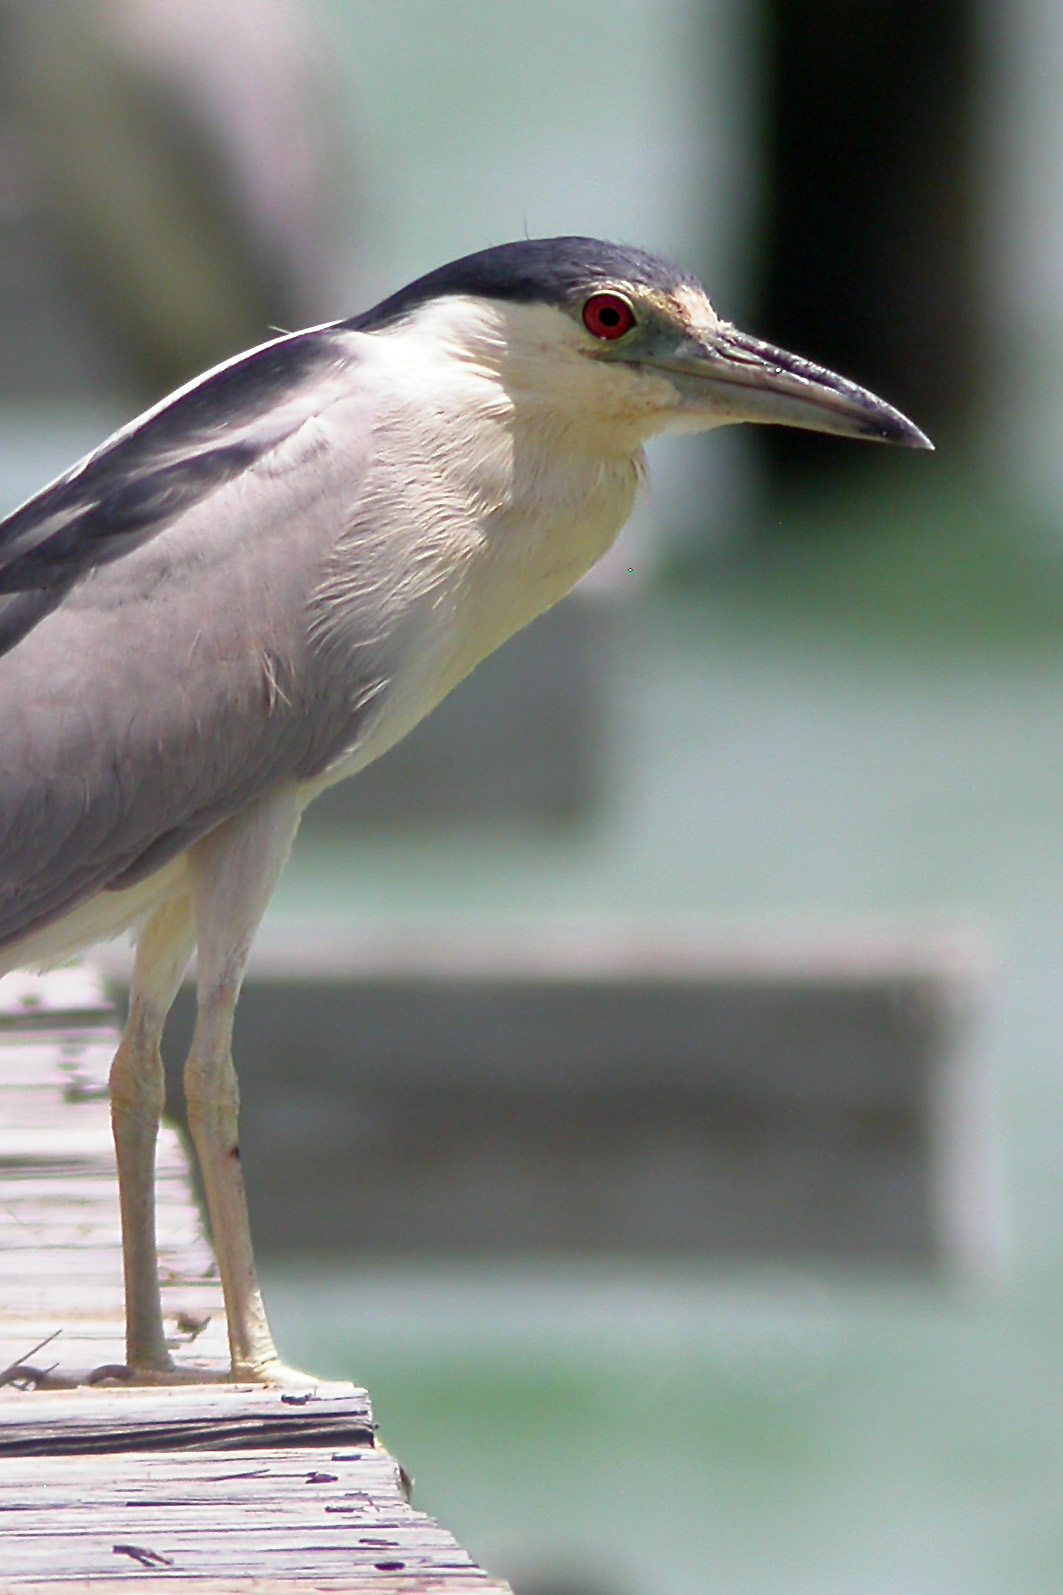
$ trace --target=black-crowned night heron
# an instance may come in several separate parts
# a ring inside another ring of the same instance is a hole
[[[925,437],[898,412],[850,382],[743,334],[716,315],[699,283],[643,252],[579,237],[504,244],[438,269],[353,319],[278,338],[221,366],[146,413],[0,525],[0,778],[2,967],[48,964],[130,928],[138,936],[129,1017],[111,1075],[125,1258],[128,1363],[141,1378],[176,1378],[162,1328],[155,1245],[154,1152],[163,1095],[159,1037],[191,950],[198,948],[198,1017],[185,1075],[188,1117],[204,1183],[227,1310],[233,1378],[283,1379],[257,1285],[237,1147],[237,1088],[230,1047],[234,1011],[251,942],[308,802],[394,745],[491,651],[561,597],[609,547],[629,514],[643,471],[643,444],[657,433],[753,420],[928,448]]]

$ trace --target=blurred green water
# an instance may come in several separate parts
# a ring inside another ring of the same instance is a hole
[[[1063,903],[1063,580],[1046,534],[966,480],[930,492],[861,494],[858,523],[841,499],[773,545],[772,528],[713,571],[629,610],[615,662],[610,797],[598,823],[558,836],[531,832],[371,838],[297,851],[273,912],[408,915],[445,927],[459,914],[690,916],[818,923],[972,923],[991,941],[994,965],[973,1043],[991,1081],[1005,1202],[1003,1267],[980,1281],[683,1269],[552,1266],[466,1270],[392,1265],[378,1258],[313,1272],[274,1258],[267,1281],[276,1327],[293,1360],[370,1383],[386,1438],[418,1478],[417,1502],[439,1513],[479,1553],[533,1590],[535,1573],[569,1571],[571,1589],[698,1595],[1049,1595],[1063,1580]]]
[[[392,1271],[373,1265],[329,1276],[281,1272],[269,1280],[275,1322],[287,1347],[320,1368],[369,1380],[387,1441],[417,1476],[416,1502],[439,1513],[485,1560],[519,1580],[523,1570],[576,1568],[615,1591],[708,1592],[987,1592],[1055,1590],[1063,1573],[1063,1536],[1059,1521],[1059,1292],[1010,1286],[974,1297],[910,1284],[791,1277],[551,1269],[480,1276]]]

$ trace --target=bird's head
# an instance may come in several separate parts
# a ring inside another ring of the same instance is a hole
[[[414,322],[447,341],[453,353],[482,359],[485,347],[493,347],[510,381],[574,418],[595,419],[615,427],[634,444],[665,430],[694,431],[740,421],[776,424],[927,449],[930,441],[896,409],[847,379],[738,330],[716,314],[701,283],[677,267],[642,251],[582,237],[523,240],[468,255],[419,279],[351,323],[357,330],[386,332]]]

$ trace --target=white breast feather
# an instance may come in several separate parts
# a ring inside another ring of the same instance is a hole
[[[379,717],[357,744],[305,793],[307,797],[376,757],[420,720],[482,659],[570,590],[611,545],[630,512],[643,472],[640,431],[624,415],[605,425],[596,386],[616,377],[557,344],[565,335],[564,317],[548,307],[494,306],[457,298],[429,304],[401,326],[376,335],[371,380],[380,394],[371,470],[359,522],[358,560],[345,560],[343,543],[316,604],[317,621],[341,647],[343,632],[365,645],[401,638],[400,658]]]

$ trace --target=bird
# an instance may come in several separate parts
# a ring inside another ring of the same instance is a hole
[[[480,250],[430,272],[351,318],[279,335],[205,373],[138,417],[0,522],[0,970],[53,965],[100,941],[131,931],[136,945],[127,1019],[109,1077],[122,1231],[129,1377],[160,1384],[195,1376],[173,1362],[161,1311],[154,1214],[154,1159],[163,1095],[162,1025],[195,950],[197,1017],[184,1072],[187,1121],[202,1180],[226,1310],[232,1381],[295,1383],[275,1348],[257,1278],[238,1150],[238,1089],[231,1048],[233,1018],[253,937],[310,801],[393,746],[486,656],[564,595],[609,548],[629,515],[645,473],[644,446],[653,436],[741,422],[774,423],[928,450],[930,440],[898,411],[855,383],[739,330],[716,313],[701,282],[678,266],[634,247],[577,236],[525,239]]]

